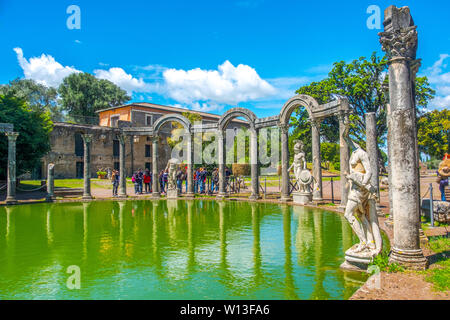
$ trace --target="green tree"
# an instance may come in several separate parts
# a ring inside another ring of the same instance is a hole
[[[441,111],[436,110],[423,114],[418,121],[418,142],[420,151],[434,158],[442,159],[445,153],[450,153],[450,110],[445,109]]]
[[[50,114],[52,121],[63,121],[63,116],[60,107],[57,102],[57,89],[40,84],[31,79],[15,79],[4,85],[0,85],[0,94],[11,96],[24,100],[31,109],[38,112],[47,112]]]
[[[26,172],[30,172],[40,165],[41,158],[51,149],[50,145],[49,136],[53,126],[51,119],[50,121],[49,113],[38,110],[34,110],[23,100],[10,96],[0,95],[0,123],[12,123],[14,126],[14,131],[19,133],[17,141],[17,151],[16,155],[17,167],[17,174],[19,175]],[[6,164],[8,155],[8,145],[7,138],[4,136],[0,138],[0,159],[1,163]],[[5,180],[6,174],[6,165],[0,165],[0,177]]]
[[[318,100],[319,104],[323,104],[340,97],[346,97],[349,101],[351,110],[350,121],[350,134],[361,146],[365,148],[365,114],[369,112],[376,112],[377,121],[377,139],[379,147],[386,144],[387,125],[386,118],[386,85],[390,79],[386,76],[388,67],[386,57],[379,58],[375,52],[368,58],[362,57],[349,63],[342,61],[335,63],[327,78],[319,82],[314,82],[309,85],[299,88],[296,93],[309,95]],[[430,86],[426,77],[418,77],[416,81],[415,94],[416,103],[419,115],[436,93]],[[294,128],[301,127],[298,131],[299,137],[308,146],[310,137],[305,131],[311,131],[307,125],[308,119],[303,111],[297,111],[291,119],[291,124]],[[327,142],[337,142],[339,137],[338,123],[336,119],[332,117],[321,124],[321,134]],[[382,154],[379,148],[380,156]]]
[[[324,142],[322,143],[321,144],[321,153],[322,161],[326,163],[335,165],[339,165],[340,161],[340,148],[338,144],[336,143]],[[329,169],[328,165],[326,169]]]
[[[60,97],[60,103],[62,107],[75,122],[92,123],[96,123],[97,116],[96,111],[107,108],[121,105],[129,101],[132,98],[123,90],[110,81],[96,78],[92,75],[88,73],[73,73],[64,79],[58,90]]]

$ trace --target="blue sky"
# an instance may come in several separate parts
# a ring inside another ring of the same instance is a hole
[[[377,33],[382,30],[372,30],[367,27],[368,14],[366,9],[371,5],[379,5],[382,15],[385,8],[391,4],[399,6],[409,5],[419,33],[418,57],[423,59],[420,75],[427,75],[438,94],[431,107],[441,109],[450,105],[450,47],[449,1],[371,1],[357,0],[337,1],[273,1],[269,0],[189,1],[24,1],[0,0],[1,65],[0,84],[18,77],[32,78],[48,85],[57,86],[65,75],[81,71],[93,73],[98,77],[109,79],[128,91],[135,101],[143,101],[203,110],[219,114],[234,106],[250,107],[259,117],[277,114],[286,100],[295,94],[295,89],[312,81],[324,78],[335,61],[350,61],[361,56],[368,56],[374,51],[382,54]],[[81,29],[69,29],[66,22],[71,15],[66,12],[69,5],[77,5],[81,12]]]

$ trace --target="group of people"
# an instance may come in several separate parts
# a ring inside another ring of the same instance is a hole
[[[143,194],[144,192],[147,194],[152,193],[152,175],[148,168],[143,173],[142,169],[138,169],[132,176],[132,181],[134,184],[135,190],[135,194]],[[144,188],[145,185],[145,190]]]
[[[203,166],[194,171],[193,182],[194,180],[194,192],[202,194],[218,192],[219,188],[219,169],[216,167],[210,174]],[[134,185],[136,195],[141,194],[147,194],[152,193],[152,174],[149,169],[144,170],[138,169],[132,176],[132,181]],[[179,168],[176,173],[177,187],[179,193],[183,193],[183,181],[185,185],[185,192],[187,193],[188,182],[187,179],[187,167]],[[161,194],[166,194],[167,192],[169,175],[168,170],[161,170],[158,176]],[[114,197],[118,196],[118,192],[120,177],[119,170],[112,170],[111,179],[113,187],[113,195]],[[227,166],[225,169],[225,176],[227,182],[232,172]],[[211,178],[210,189],[208,192],[206,185],[208,177],[209,175]]]

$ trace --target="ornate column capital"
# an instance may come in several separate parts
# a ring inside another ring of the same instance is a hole
[[[123,133],[119,133],[121,134],[117,134],[117,137],[120,143],[121,144],[125,144],[127,141],[129,136]]]
[[[5,134],[8,138],[9,141],[16,141],[19,135],[19,133],[15,132],[6,132]]]
[[[320,125],[322,121],[322,119],[315,118],[311,118],[313,119],[310,119],[311,126],[317,128],[315,129],[320,129]]]
[[[289,124],[278,124],[279,129],[280,129],[283,134],[288,134],[289,128]]]
[[[83,134],[81,135],[84,142],[84,143],[88,144],[92,142],[93,136],[93,134]]]
[[[415,26],[408,7],[398,8],[394,6],[391,6],[385,10],[384,32],[379,33],[382,50],[385,51],[391,61],[399,58],[404,59],[415,59],[417,50],[418,42],[417,26]]]

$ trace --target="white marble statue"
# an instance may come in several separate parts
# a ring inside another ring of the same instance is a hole
[[[294,173],[297,183],[299,187],[299,192],[307,193],[310,192],[310,186],[312,182],[312,176],[308,170],[306,166],[306,158],[305,154],[303,150],[304,145],[302,141],[298,140],[294,140],[294,157],[293,162],[291,166],[288,170],[289,172],[293,167]]]
[[[377,193],[375,187],[370,184],[370,179],[372,174],[368,154],[356,143],[349,138],[349,127],[347,126],[344,132],[344,137],[349,145],[353,150],[350,159],[350,173],[345,173],[350,184],[350,188],[347,205],[345,211],[345,217],[351,225],[353,230],[361,242],[353,247],[346,252],[346,256],[350,255],[371,258],[381,253],[382,247],[382,240],[377,217],[375,203]]]
[[[176,176],[177,168],[180,163],[180,161],[179,160],[175,158],[171,158],[168,162],[165,170],[169,171],[168,172],[168,190],[177,190],[177,181]]]

